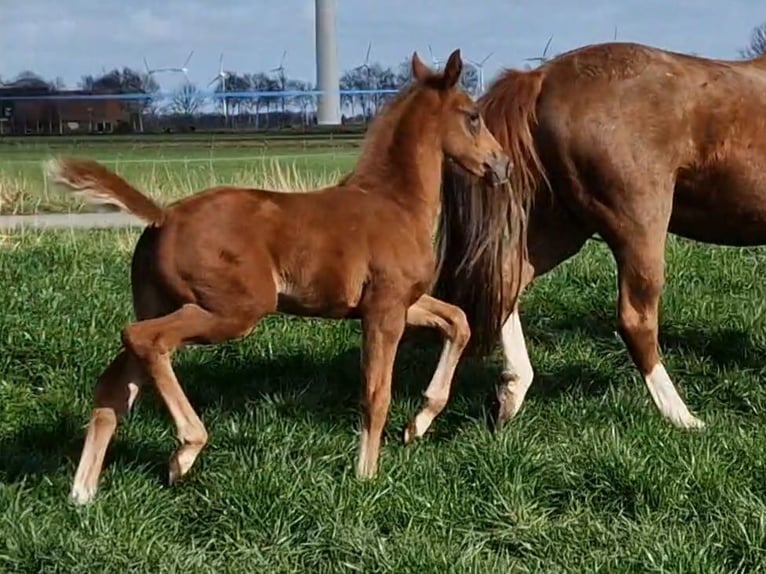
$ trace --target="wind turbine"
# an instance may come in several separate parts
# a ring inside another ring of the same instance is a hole
[[[286,87],[284,61],[286,56],[287,50],[284,50],[279,66],[274,68],[269,71],[272,72],[276,72],[279,78],[280,84],[280,91],[284,92]],[[282,110],[283,116],[285,109],[285,98],[283,93],[281,100],[282,106]]]
[[[434,66],[438,69],[440,69],[441,65],[443,62],[435,57],[433,53],[431,45],[429,43],[428,47],[432,62]]]
[[[548,40],[543,51],[542,56],[536,57],[525,58],[525,61],[538,61],[542,63],[547,61],[547,52],[553,39],[553,35],[551,35]]]
[[[484,91],[484,71],[483,67],[486,62],[493,54],[491,51],[485,58],[478,62],[468,59],[468,61],[476,67],[478,71],[479,79],[479,94],[482,94]]]
[[[354,70],[364,70],[366,78],[366,83],[365,87],[368,91],[372,89],[371,82],[371,69],[369,65],[369,60],[372,44],[370,40],[368,47],[364,63],[354,68]],[[365,113],[365,118],[369,117],[371,108],[369,101],[371,94],[366,94],[361,96],[363,102],[367,99],[367,109],[362,111]]]
[[[182,73],[185,78],[187,83],[190,83],[188,76],[188,64],[195,50],[191,50],[185,61],[183,65],[179,67],[170,67],[158,68],[150,69],[146,57],[144,57],[144,62],[147,72],[147,78],[154,74],[166,72]]]
[[[368,47],[365,58],[364,63],[353,69],[355,70],[364,69],[367,77],[367,86],[369,90],[370,78],[370,71],[369,60],[371,49],[371,42],[370,40]]]
[[[221,98],[222,104],[222,110],[224,121],[226,121],[227,115],[227,101],[225,96],[226,88],[226,80],[229,74],[223,70],[223,53],[221,53],[219,60],[219,70],[212,80],[208,83],[208,87],[217,82],[220,90],[225,95]]]

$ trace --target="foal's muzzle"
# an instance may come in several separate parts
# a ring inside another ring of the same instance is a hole
[[[494,152],[492,157],[489,161],[485,162],[485,178],[493,185],[501,185],[507,182],[510,176],[512,165],[510,158],[505,154],[501,152]]]

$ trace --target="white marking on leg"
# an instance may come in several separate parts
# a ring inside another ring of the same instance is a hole
[[[447,339],[444,343],[438,364],[430,382],[424,393],[426,404],[416,416],[413,423],[414,436],[409,436],[409,427],[405,432],[405,443],[413,439],[422,437],[449,400],[449,395],[451,387],[451,378],[448,372],[450,355],[454,346],[453,341]]]
[[[519,411],[534,377],[534,373],[528,353],[518,311],[514,311],[502,327],[501,335],[504,357],[503,384],[499,394],[503,397],[502,411],[506,419],[510,419]]]
[[[657,363],[645,378],[646,385],[655,404],[662,414],[675,425],[681,428],[691,429],[704,428],[704,423],[690,413],[687,406],[679,395],[666,370],[662,363]]]
[[[364,479],[370,476],[370,468],[368,457],[369,429],[363,427],[361,431],[359,445],[357,467],[356,474],[359,479]]]
[[[128,404],[128,410],[129,412],[132,408],[138,395],[140,390],[140,386],[132,382],[128,384],[129,393]]]

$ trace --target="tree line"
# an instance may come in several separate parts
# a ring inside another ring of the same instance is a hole
[[[236,96],[216,98],[216,103],[222,113],[229,116],[254,115],[256,123],[262,113],[298,111],[306,119],[315,107],[315,97],[305,93],[316,89],[311,82],[288,77],[282,70],[277,73],[258,72],[250,73],[227,71],[214,88],[215,93],[236,92],[257,92],[267,94],[246,97]],[[86,75],[81,78],[78,88],[91,93],[109,93],[158,95],[159,85],[152,73],[144,73],[129,67],[111,69],[99,75]],[[397,90],[411,78],[409,58],[394,66],[386,66],[378,62],[363,65],[344,71],[340,79],[340,89],[345,90]],[[186,81],[174,90],[164,103],[157,97],[125,103],[138,113],[167,113],[190,116],[201,112],[206,102],[203,92],[196,84]],[[389,96],[381,93],[368,94],[341,94],[341,104],[344,112],[353,117],[372,117]],[[13,80],[13,84],[35,88],[45,88],[56,91],[63,89],[64,83],[61,78],[47,80],[34,72],[28,70],[20,73]],[[747,46],[739,50],[741,57],[750,58],[766,54],[766,22],[754,28]],[[477,95],[481,90],[479,69],[472,63],[465,61],[461,83],[470,93]],[[267,95],[278,92],[295,92],[289,96]]]
[[[283,71],[276,73],[258,72],[250,73],[227,71],[218,80],[213,91],[223,96],[214,99],[220,110],[230,116],[253,114],[257,117],[263,113],[298,111],[305,116],[315,107],[315,96],[305,93],[317,89],[311,82],[288,77]],[[147,94],[156,97],[128,102],[127,105],[144,112],[168,113],[183,115],[194,115],[200,112],[206,103],[205,90],[185,79],[163,101],[158,96],[160,88],[154,74],[140,71],[130,67],[111,69],[99,75],[83,75],[77,87],[89,93]],[[388,67],[376,62],[346,70],[340,77],[340,90],[397,90],[410,79],[410,62],[406,60],[395,67]],[[371,117],[390,95],[374,93],[370,94],[341,94],[341,105],[349,115]],[[13,85],[31,88],[46,88],[56,92],[64,88],[62,79],[47,80],[32,71],[23,71],[13,79]],[[470,93],[477,94],[480,88],[478,69],[466,61],[461,82]],[[265,95],[225,97],[227,93],[258,92]],[[287,96],[279,96],[278,92],[295,92]]]

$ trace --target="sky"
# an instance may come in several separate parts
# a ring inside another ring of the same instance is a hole
[[[465,59],[481,60],[491,53],[484,67],[487,82],[501,68],[523,67],[526,58],[540,55],[549,37],[553,36],[549,53],[554,54],[587,44],[613,40],[616,26],[618,40],[639,42],[665,48],[717,58],[738,58],[754,27],[766,20],[765,0],[337,0],[337,39],[341,71],[363,63],[368,45],[372,41],[370,60],[394,66],[416,51],[426,60],[430,60],[429,44],[436,58],[445,59],[453,49],[460,48]],[[224,53],[224,68],[241,72],[263,71],[278,66],[284,50],[288,50],[283,65],[288,76],[315,82],[314,0],[32,0],[22,1],[0,0],[0,77],[8,81],[21,71],[30,69],[49,79],[61,76],[69,87],[75,87],[82,76],[126,65],[144,70],[143,56],[151,67],[181,66],[191,49],[195,50],[188,66],[190,80],[202,88],[217,74],[219,54]],[[172,90],[184,80],[181,74],[158,76],[162,89]]]

